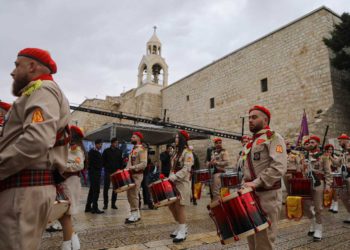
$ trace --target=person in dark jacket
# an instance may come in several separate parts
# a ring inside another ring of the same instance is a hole
[[[99,210],[98,207],[98,201],[100,190],[100,182],[102,166],[103,166],[102,156],[99,150],[102,148],[102,144],[103,144],[101,139],[97,139],[95,142],[95,147],[90,150],[88,154],[88,167],[90,183],[90,187],[89,191],[86,205],[85,212],[89,212],[99,214],[104,213],[104,211]]]
[[[118,142],[117,138],[112,138],[111,141],[111,145],[109,148],[105,149],[102,155],[103,161],[103,166],[105,171],[104,180],[104,188],[103,193],[104,201],[104,205],[103,209],[107,209],[108,205],[108,194],[110,186],[110,175],[120,169],[123,169],[123,163],[122,152],[118,147]],[[113,209],[117,209],[116,202],[117,198],[117,194],[112,190],[111,207]]]
[[[167,177],[169,177],[171,165],[171,156],[173,149],[172,145],[167,143],[166,150],[160,154],[160,161],[161,165],[160,168],[162,169],[159,171]]]

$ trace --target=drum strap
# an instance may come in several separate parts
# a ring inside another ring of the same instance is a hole
[[[247,162],[250,173],[251,179],[254,180],[257,178],[254,170],[251,158],[251,151],[250,151],[247,156]]]
[[[53,175],[51,170],[33,169],[25,169],[13,175],[8,177],[0,182],[0,192],[1,192],[7,189],[13,188],[24,187],[37,186],[52,185],[54,184],[54,180]]]
[[[254,170],[251,158],[251,152],[249,152],[247,158],[248,167],[250,172],[251,180],[252,181],[256,179],[257,177]],[[281,180],[277,180],[271,188],[264,188],[262,187],[254,189],[258,192],[268,191],[273,190],[280,189],[281,187]]]

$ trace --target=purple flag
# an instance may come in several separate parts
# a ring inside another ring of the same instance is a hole
[[[296,146],[300,146],[302,142],[303,137],[309,135],[308,125],[307,118],[305,110],[304,111],[303,116],[302,118],[300,130],[298,138],[296,144]]]

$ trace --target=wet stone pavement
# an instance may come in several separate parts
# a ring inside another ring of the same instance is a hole
[[[142,218],[140,222],[130,225],[125,225],[124,222],[129,213],[129,206],[126,199],[126,192],[119,194],[117,203],[118,209],[114,210],[109,207],[104,214],[98,215],[84,212],[86,198],[88,189],[84,187],[81,198],[81,211],[74,219],[74,227],[79,236],[81,243],[81,249],[135,250],[152,249],[159,250],[174,249],[218,250],[216,249],[248,249],[247,242],[243,239],[228,245],[221,245],[214,223],[208,215],[208,211],[206,207],[209,202],[209,196],[205,190],[203,196],[196,206],[191,205],[186,210],[189,229],[189,235],[184,243],[174,244],[169,236],[176,226],[167,207],[163,207],[156,210],[141,209],[141,214]],[[341,221],[348,216],[344,207],[340,204],[340,210],[338,214],[329,213],[326,209],[323,213],[324,221],[323,241],[319,242],[313,242],[311,237],[307,236],[307,232],[309,227],[309,221],[306,217],[299,221],[292,221],[285,218],[284,211],[278,226],[278,236],[276,242],[276,249],[350,249],[350,225],[346,225]],[[45,232],[43,236],[41,249],[59,250],[62,239],[62,232],[49,233]],[[101,210],[103,205],[101,188],[99,207]]]

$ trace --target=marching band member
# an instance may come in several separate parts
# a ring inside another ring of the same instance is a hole
[[[17,98],[9,111],[7,120],[0,137],[0,216],[1,220],[0,227],[0,249],[10,250],[15,249],[39,249],[42,235],[48,222],[50,212],[56,196],[56,189],[54,185],[53,169],[63,173],[66,166],[68,151],[68,125],[70,117],[69,104],[59,86],[53,79],[52,74],[57,73],[57,65],[46,50],[35,48],[27,48],[20,51],[15,62],[15,68],[10,75],[13,77],[12,92]]]
[[[287,193],[289,194],[290,191],[290,187],[289,180],[295,176],[299,174],[301,177],[302,173],[301,160],[299,153],[291,149],[291,145],[289,141],[286,141],[287,159],[287,172],[284,176],[283,178]]]
[[[5,116],[9,109],[10,109],[11,105],[5,102],[0,101],[0,136],[2,132],[3,123],[4,125]]]
[[[141,219],[139,208],[139,193],[141,185],[143,178],[143,171],[147,166],[147,149],[142,145],[143,135],[141,132],[134,132],[131,138],[131,142],[134,146],[129,156],[129,160],[126,169],[131,170],[132,177],[136,185],[132,188],[127,190],[127,198],[130,206],[131,216],[124,221],[127,224],[135,223]]]
[[[314,241],[320,241],[322,238],[322,233],[323,229],[322,224],[322,213],[323,195],[324,191],[331,192],[330,188],[333,180],[332,178],[329,157],[323,156],[319,148],[320,138],[314,135],[309,138],[308,142],[309,144],[307,148],[308,154],[307,161],[308,159],[308,165],[304,167],[307,169],[307,175],[312,177],[313,182],[312,197],[314,208],[315,216],[310,206],[305,206],[305,214],[312,220],[308,234],[309,236],[313,236]]]
[[[85,158],[82,141],[84,135],[80,128],[76,126],[70,126],[71,136],[71,141],[69,147],[67,167],[63,175],[66,179],[59,185],[62,185],[64,194],[68,197],[70,204],[69,210],[59,220],[62,226],[63,232],[63,237],[62,250],[76,250],[80,249],[80,244],[78,236],[74,231],[73,226],[72,219],[72,215],[76,215],[79,210],[79,205],[81,189],[80,176],[80,171],[84,169],[84,162]]]
[[[179,225],[173,233],[171,233],[170,237],[174,238],[173,241],[175,243],[181,242],[185,240],[187,235],[187,229],[185,213],[185,206],[190,205],[191,187],[191,182],[190,178],[191,174],[191,168],[194,163],[194,159],[193,155],[192,150],[189,149],[187,142],[189,139],[189,134],[185,131],[181,130],[176,134],[175,141],[176,150],[172,158],[172,172],[169,178],[175,185],[180,194],[180,198],[176,202],[169,205],[169,209],[171,212],[175,220]]]
[[[229,163],[227,151],[222,147],[222,139],[220,138],[215,138],[214,140],[215,148],[212,152],[211,159],[206,165],[210,168],[214,168],[214,169],[211,182],[211,186],[212,194],[213,196],[211,200],[212,202],[217,200],[220,198],[221,178],[221,174],[226,172],[225,171],[225,167],[227,167]]]
[[[341,197],[343,203],[349,215],[349,217],[344,220],[343,222],[347,224],[350,224],[350,156],[349,157],[350,149],[350,138],[347,134],[343,134],[338,137],[338,139],[339,143],[343,150],[342,154],[338,159],[338,166],[342,166],[340,167],[345,169],[342,170],[344,171],[343,176],[345,180],[347,190],[346,191],[348,192],[342,192],[340,197]]]
[[[340,168],[341,167],[337,167],[337,161],[338,159],[336,155],[335,157],[334,150],[334,146],[331,144],[327,144],[324,149],[325,149],[325,151],[324,155],[329,158],[331,166],[331,171],[337,173],[339,172]],[[338,190],[335,188],[333,188],[332,202],[330,207],[329,210],[329,211],[334,213],[338,213]]]
[[[253,235],[248,237],[248,241],[249,249],[273,249],[277,231],[277,224],[282,206],[282,198],[281,179],[287,169],[287,156],[285,142],[281,135],[271,130],[269,126],[271,115],[269,110],[262,106],[254,106],[249,111],[249,126],[250,130],[253,134],[253,138],[251,142],[246,145],[245,150],[246,158],[244,168],[244,175],[243,179],[244,183],[244,187],[249,187],[254,188],[259,199],[262,208],[266,213],[271,225],[268,229],[260,231]]]

